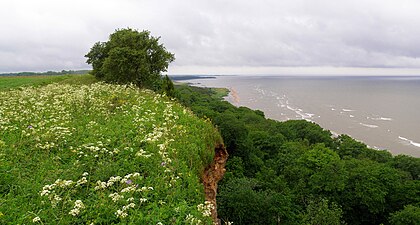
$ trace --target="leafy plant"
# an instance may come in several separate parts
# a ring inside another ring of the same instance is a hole
[[[92,65],[93,69],[92,74],[99,79],[109,82],[124,84],[132,83],[140,87],[146,87],[155,90],[159,89],[161,85],[161,72],[166,72],[169,64],[175,59],[174,54],[170,53],[163,45],[158,42],[160,38],[151,36],[149,31],[140,31],[129,28],[117,30],[109,36],[109,40],[105,42],[96,42],[85,56],[87,59],[87,63]]]

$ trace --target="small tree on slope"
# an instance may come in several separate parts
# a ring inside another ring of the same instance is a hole
[[[93,69],[92,74],[99,79],[109,82],[122,84],[127,83],[133,83],[140,87],[147,87],[155,90],[159,88],[162,82],[161,73],[167,71],[168,65],[175,59],[174,54],[170,53],[163,45],[158,42],[160,38],[151,36],[149,31],[139,31],[128,28],[117,30],[109,36],[108,42],[96,42],[85,56],[87,59],[87,63],[92,65]]]

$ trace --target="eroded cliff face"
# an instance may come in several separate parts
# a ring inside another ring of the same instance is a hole
[[[202,178],[204,187],[205,189],[206,201],[210,201],[213,205],[212,214],[213,221],[219,224],[217,214],[217,205],[216,201],[217,189],[218,182],[222,179],[225,173],[225,165],[228,157],[228,153],[223,144],[220,143],[215,146],[215,155],[213,161],[205,170]]]

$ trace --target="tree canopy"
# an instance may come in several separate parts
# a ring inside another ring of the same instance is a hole
[[[162,82],[161,73],[167,71],[169,64],[175,59],[174,54],[170,53],[159,41],[160,37],[155,37],[151,36],[149,31],[140,31],[129,28],[117,30],[109,36],[109,40],[105,42],[96,42],[85,56],[87,59],[87,63],[92,65],[93,69],[92,74],[96,77],[107,82],[118,83],[133,83],[140,87],[145,87],[157,90],[156,87],[160,87]]]
[[[395,225],[404,224],[419,224],[420,188],[420,159],[409,156],[392,156],[389,152],[375,150],[347,135],[333,137],[329,131],[314,123],[302,120],[296,121],[291,120],[282,122],[266,119],[261,111],[249,109],[245,107],[236,107],[225,101],[221,101],[214,89],[209,89],[180,85],[175,87],[177,96],[180,102],[189,107],[199,116],[209,119],[217,126],[223,138],[229,154],[229,158],[226,165],[226,175],[219,184],[219,193],[217,197],[218,214],[222,221],[237,224],[286,224],[290,225],[313,224],[350,224],[354,225],[371,224]]]

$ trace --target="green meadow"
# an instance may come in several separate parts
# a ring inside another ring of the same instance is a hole
[[[57,82],[61,83],[80,84],[87,84],[95,82],[95,77],[88,75],[61,75],[53,76],[0,76],[0,91],[2,91],[24,86],[40,86]]]
[[[221,137],[210,122],[194,116],[192,112],[165,96],[129,85],[114,85],[97,82],[89,75],[80,76],[71,75],[67,76],[32,77],[0,77],[0,224],[187,224],[212,224],[209,213],[212,206],[205,201],[203,186],[200,180],[203,170],[213,159],[215,145],[221,142]]]

